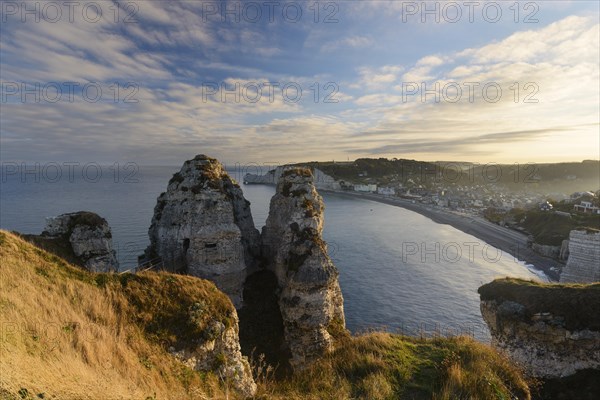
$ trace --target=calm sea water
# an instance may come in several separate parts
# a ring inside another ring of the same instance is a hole
[[[538,278],[524,263],[450,226],[438,224],[423,216],[401,208],[365,200],[324,193],[326,207],[324,237],[328,243],[330,254],[340,272],[340,282],[345,300],[345,309],[348,327],[354,332],[374,328],[384,328],[413,335],[468,333],[483,341],[489,340],[489,332],[480,314],[477,287],[498,277],[510,276],[526,278]],[[132,268],[148,243],[147,233],[157,196],[166,189],[168,180],[179,167],[141,167],[135,169],[101,167],[102,177],[98,176],[96,166],[83,175],[78,168],[71,174],[64,168],[60,177],[53,171],[24,174],[3,169],[0,196],[0,228],[27,233],[40,233],[45,224],[45,218],[63,213],[84,210],[95,212],[107,219],[112,229],[114,244],[122,269]],[[256,227],[260,229],[267,218],[270,198],[274,193],[274,187],[258,185],[244,185],[244,195],[250,201]]]

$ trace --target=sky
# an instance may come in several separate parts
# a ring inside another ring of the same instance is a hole
[[[306,161],[344,161],[364,157],[392,157],[433,161],[512,162],[558,162],[600,158],[600,58],[599,3],[594,1],[330,1],[76,1],[68,3],[61,1],[0,1],[0,157],[3,162],[92,162],[106,164],[134,162],[143,165],[178,165],[197,154],[207,154],[227,164],[277,164]]]

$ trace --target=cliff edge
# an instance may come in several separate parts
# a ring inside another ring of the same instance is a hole
[[[591,285],[574,285],[544,284],[508,278],[494,281],[479,288],[481,300],[481,313],[491,332],[494,345],[506,351],[512,359],[523,365],[528,373],[536,377],[545,378],[559,378],[572,375],[581,370],[600,369],[600,283]]]
[[[466,398],[487,399],[530,399],[529,389],[519,370],[504,357],[485,345],[466,337],[426,340],[385,333],[345,336],[336,343],[336,349],[288,377],[274,380],[265,365],[255,361],[251,367],[239,351],[236,311],[227,296],[218,290],[213,283],[197,278],[167,273],[111,274],[86,272],[6,231],[0,231],[0,398],[10,400],[39,398],[50,399],[245,399],[250,396],[257,399],[290,400],[336,400],[349,398],[371,400],[404,399],[418,400]],[[256,385],[250,373],[251,368],[256,374]]]

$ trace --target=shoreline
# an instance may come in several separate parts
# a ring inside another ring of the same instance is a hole
[[[559,272],[565,265],[556,260],[541,256],[527,246],[528,236],[520,232],[494,224],[480,217],[452,212],[420,203],[413,203],[409,200],[398,198],[385,197],[375,194],[348,192],[324,189],[316,189],[322,193],[359,198],[399,207],[415,212],[428,218],[437,223],[449,225],[463,232],[473,236],[531,266],[533,271],[543,272],[550,282],[559,282]]]

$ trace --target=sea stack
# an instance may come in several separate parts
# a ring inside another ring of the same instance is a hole
[[[79,211],[48,218],[42,236],[32,237],[35,242],[51,251],[61,248],[69,253],[63,255],[68,259],[92,272],[113,272],[118,270],[119,266],[112,244],[112,235],[110,227],[106,220],[95,213],[84,211]]]
[[[345,331],[345,320],[343,308],[343,299],[338,280],[338,272],[328,255],[326,245],[322,238],[324,203],[315,188],[311,171],[305,168],[293,168],[284,171],[277,184],[277,191],[271,200],[269,216],[262,233],[263,254],[267,261],[267,268],[275,273],[280,290],[279,304],[284,325],[284,337],[292,355],[290,362],[294,369],[302,368],[321,355],[334,350],[334,340],[332,333]]]
[[[167,270],[184,273],[213,281],[218,287],[230,297],[236,308],[240,308],[242,304],[243,285],[249,271],[254,270],[259,248],[260,235],[254,224],[250,210],[250,204],[244,197],[238,184],[230,178],[221,164],[215,159],[199,154],[194,159],[186,161],[179,172],[172,177],[168,184],[167,190],[158,197],[149,231],[150,245],[145,253],[146,260],[160,258]]]

